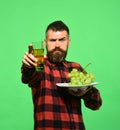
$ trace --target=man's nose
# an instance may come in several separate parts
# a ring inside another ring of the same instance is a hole
[[[60,41],[58,40],[56,40],[55,46],[58,47],[60,46]]]

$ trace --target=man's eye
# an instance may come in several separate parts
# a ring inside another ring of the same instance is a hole
[[[51,42],[55,42],[57,40],[55,39],[50,39]]]
[[[65,41],[67,39],[63,38],[61,39],[58,40],[60,41]]]

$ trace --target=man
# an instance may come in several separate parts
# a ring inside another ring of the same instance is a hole
[[[80,71],[82,71],[82,67],[78,63],[66,61],[65,59],[66,57],[68,48],[70,43],[69,28],[61,21],[56,21],[50,24],[49,24],[46,30],[46,37],[45,39],[47,52],[47,56],[45,57],[44,70],[39,72],[35,72],[35,68],[37,61],[37,59],[30,52],[26,52],[23,58],[22,63],[23,61],[22,70],[22,81],[23,83],[27,83],[32,90],[32,94],[34,106],[34,130],[85,130],[85,128],[82,116],[81,105],[81,100],[85,100],[84,101],[85,106],[93,110],[97,110],[101,107],[102,102],[99,91],[94,87],[90,86],[87,90],[83,92],[79,91],[75,92],[66,88],[61,88],[57,86],[56,87],[56,83],[62,83],[66,82],[66,83],[70,81],[68,74],[74,68],[75,68]]]

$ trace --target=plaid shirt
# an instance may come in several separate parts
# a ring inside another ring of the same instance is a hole
[[[22,82],[27,84],[31,87],[34,106],[34,119],[35,121],[34,126],[34,130],[85,130],[85,127],[83,121],[81,109],[81,99],[83,99],[86,107],[87,107],[94,110],[98,109],[101,105],[101,98],[98,90],[94,87],[82,97],[76,97],[69,94],[65,88],[57,88],[56,83],[70,82],[69,81],[68,73],[73,69],[71,68],[76,68],[81,71],[82,67],[78,64],[74,62],[72,62],[64,61],[61,65],[57,65],[50,63],[46,58],[44,67],[44,71],[38,72],[34,71],[34,69],[29,69],[23,66],[22,67]]]

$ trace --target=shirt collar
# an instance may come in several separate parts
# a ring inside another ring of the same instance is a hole
[[[53,63],[49,61],[47,57],[46,56],[45,60],[49,67],[52,68],[59,66],[59,65]],[[60,65],[61,67],[62,65],[67,68],[67,61],[65,60],[61,62]]]

